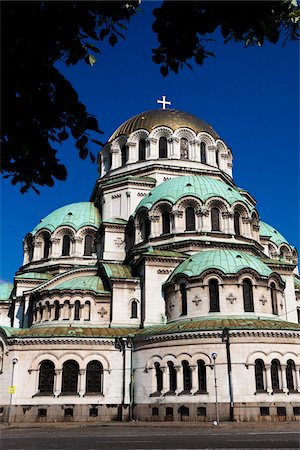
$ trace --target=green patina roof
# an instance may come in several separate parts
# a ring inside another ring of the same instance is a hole
[[[7,327],[0,327],[0,331],[4,332],[7,337],[24,339],[29,338],[69,337],[88,338],[114,338],[120,336],[143,337],[176,333],[222,330],[226,327],[231,330],[287,330],[300,331],[300,324],[278,320],[255,318],[244,318],[225,317],[221,318],[211,318],[195,319],[187,321],[179,321],[168,324],[147,327],[143,329],[133,328],[93,327],[81,327],[52,326],[34,327],[22,329]]]
[[[102,265],[108,278],[132,278],[131,267],[126,265],[110,263],[103,263]]]
[[[119,224],[126,225],[128,221],[124,219],[120,218],[112,218],[108,219],[102,222],[104,223],[108,223]]]
[[[44,280],[48,280],[54,277],[54,275],[52,274],[47,273],[31,272],[27,272],[16,276],[15,278],[20,279],[33,279]]]
[[[231,205],[236,202],[239,201],[247,205],[248,208],[252,209],[252,206],[248,204],[244,197],[235,188],[231,187],[222,181],[208,176],[204,176],[186,176],[176,177],[166,181],[153,188],[150,193],[142,199],[136,209],[137,210],[142,207],[149,209],[158,201],[165,200],[175,204],[180,199],[187,196],[191,196],[199,198],[203,202],[212,197],[220,197],[227,201]]]
[[[174,251],[160,250],[154,250],[151,246],[147,251],[143,253],[143,255],[152,256],[171,257],[185,258],[189,255],[186,254]]]
[[[298,276],[294,276],[294,285],[296,290],[300,290],[300,277]]]
[[[52,287],[48,290],[80,290],[93,291],[97,293],[103,293],[107,292],[104,287],[103,283],[100,277],[95,275],[87,276],[80,276],[61,283]]]
[[[0,301],[7,300],[9,300],[11,296],[14,286],[12,283],[5,282],[1,282],[3,283],[0,283]]]
[[[184,274],[190,277],[198,276],[207,269],[217,269],[226,274],[234,274],[245,268],[249,268],[254,270],[262,276],[267,277],[272,273],[272,270],[258,258],[247,253],[241,251],[223,249],[219,250],[209,250],[198,253],[191,256],[177,267],[170,276],[167,282],[171,281],[175,275]]]
[[[31,233],[34,235],[41,229],[45,228],[52,232],[58,227],[63,225],[72,227],[73,229],[77,230],[84,226],[88,226],[99,227],[101,221],[100,214],[98,208],[94,206],[93,202],[80,202],[64,206],[54,211],[45,217],[34,229]]]
[[[292,267],[292,268],[296,266],[296,264],[295,263],[285,262],[287,261],[273,259],[267,258],[260,258],[262,262],[268,265],[285,266]]]
[[[271,242],[275,243],[278,246],[283,243],[284,243],[288,244],[287,240],[275,229],[273,227],[262,221],[260,221],[259,224],[260,228],[259,232],[260,236],[264,236],[269,237]]]

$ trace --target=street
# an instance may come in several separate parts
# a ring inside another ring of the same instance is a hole
[[[70,427],[62,425],[61,427],[55,427],[7,429],[1,430],[0,446],[1,450],[77,450],[85,449],[94,450],[99,449],[103,450],[176,449],[242,449],[246,448],[257,449],[280,449],[299,448],[299,432],[294,430],[278,431],[265,431],[260,429],[256,431],[254,426],[252,430],[244,430],[215,428],[185,427],[170,426],[162,428],[158,426],[152,427],[147,426],[131,427],[104,426],[84,427]]]

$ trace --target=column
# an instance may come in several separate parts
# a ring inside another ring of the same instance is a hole
[[[211,231],[211,224],[209,210],[205,208],[202,208],[198,213],[197,211],[197,216],[199,213],[200,219],[201,229],[196,231],[209,232]]]
[[[196,368],[198,366],[193,365],[190,365],[191,377],[191,394],[195,394],[198,390],[198,379],[197,375],[198,375]]]
[[[173,137],[168,139],[168,145],[170,150],[168,156],[173,159],[180,159],[180,146],[178,145],[179,141],[180,140],[176,137]]]
[[[268,364],[265,365],[266,373],[266,389],[268,394],[270,395],[273,391],[272,387],[271,374],[271,366],[270,364],[266,365]]]
[[[296,369],[295,374],[295,387],[298,392],[300,392],[300,366],[298,365],[296,365],[295,368]]]
[[[281,365],[281,376],[280,374],[281,380],[281,387],[282,391],[286,394],[288,393],[286,377],[286,365]]]
[[[149,215],[149,219],[151,223],[151,232],[149,237],[153,238],[154,237],[160,236],[161,232],[160,227],[160,216],[158,215]]]
[[[138,161],[137,148],[137,143],[135,142],[127,142],[128,152],[128,160],[127,162],[128,164],[133,163]]]
[[[163,388],[161,392],[162,395],[169,391],[169,372],[168,367],[161,367],[161,368],[163,375]]]
[[[200,157],[200,141],[197,139],[195,139],[190,141],[190,160],[200,162],[201,158]]]
[[[149,144],[146,146],[146,150],[148,150],[147,159],[158,159],[158,148],[157,144],[158,140],[157,139],[152,137],[148,137],[146,141]]]
[[[42,242],[40,241],[35,241],[34,244],[34,249],[33,256],[32,260],[35,261],[40,260],[42,256],[41,254]]]
[[[50,239],[51,243],[52,253],[52,257],[57,257],[61,255],[61,249],[60,245],[61,241],[59,238],[52,238]]]
[[[214,166],[217,166],[216,159],[216,151],[217,147],[213,145],[209,145],[208,147],[207,145],[207,164]]]
[[[185,231],[184,230],[183,212],[183,211],[178,210],[174,210],[173,212],[174,218],[174,228],[173,232],[176,233]]]
[[[54,394],[56,398],[61,392],[62,382],[62,369],[55,369],[54,374],[55,374],[54,383]]]
[[[83,397],[84,393],[85,395],[86,387],[86,369],[80,369],[79,372],[79,393],[80,397]]]
[[[175,366],[175,369],[177,373],[177,388],[175,392],[176,394],[177,395],[183,391],[183,370],[182,365],[178,366]]]
[[[251,233],[251,226],[250,228],[251,223],[251,219],[247,217],[242,217],[242,230],[241,230],[243,235],[248,238],[252,238]]]

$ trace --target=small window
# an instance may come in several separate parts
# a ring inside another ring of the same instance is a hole
[[[177,388],[177,373],[173,362],[170,361],[166,364],[168,365],[169,373],[169,391],[173,393],[174,393]]]
[[[173,408],[171,407],[166,407],[166,415],[167,419],[169,417],[173,418]]]
[[[167,158],[167,141],[166,137],[160,137],[159,142],[159,158]]]
[[[171,227],[170,224],[170,215],[169,211],[163,211],[162,214],[162,234],[169,234],[170,232]]]
[[[54,381],[54,364],[52,361],[46,360],[41,363],[39,373],[39,382],[38,389],[40,393],[47,394],[51,394],[53,393]]]
[[[218,168],[219,166],[219,151],[220,150],[216,149],[216,162]]]
[[[84,245],[84,256],[92,256],[92,253],[95,253],[94,243],[94,239],[91,235],[87,235],[85,236]]]
[[[73,408],[66,408],[64,411],[64,417],[73,417]]]
[[[49,257],[50,247],[51,243],[49,235],[45,235],[44,238],[44,245],[43,258],[47,258]]]
[[[124,166],[126,165],[128,158],[128,153],[126,145],[123,145],[121,149],[121,165]]]
[[[185,138],[181,138],[180,141],[180,158],[183,159],[188,159],[189,156],[188,151],[188,140]]]
[[[241,234],[240,231],[240,213],[237,211],[235,211],[234,214],[234,230],[236,235],[240,235]]]
[[[80,310],[81,308],[80,301],[78,300],[75,301],[74,316],[74,320],[80,320]]]
[[[244,279],[243,282],[243,291],[244,311],[247,312],[254,312],[253,294],[253,290],[251,281],[248,279]]]
[[[273,391],[278,392],[280,389],[279,378],[280,364],[278,360],[272,360],[271,365],[271,377],[272,387]]]
[[[277,295],[275,283],[271,283],[270,287],[271,291],[271,296],[272,312],[274,315],[278,315],[278,310]]]
[[[185,211],[186,227],[186,231],[194,231],[195,229],[195,213],[194,208],[190,207],[187,207]]]
[[[89,411],[89,416],[92,417],[98,417],[98,409],[96,408],[90,408]]]
[[[214,208],[211,209],[211,223],[212,231],[220,231],[220,213],[219,209],[214,207]]]
[[[210,279],[212,280],[209,280],[209,288],[210,308],[210,312],[218,312],[220,311],[219,300],[219,289],[218,280],[214,279]]]
[[[67,393],[76,394],[77,392],[78,381],[79,367],[77,362],[72,360],[70,360],[65,362],[63,366],[62,377],[62,393]],[[72,416],[73,414],[73,408],[72,410]]]
[[[70,241],[71,243],[70,237],[69,235],[65,235],[63,236],[62,251],[62,256],[69,256],[70,254]]]
[[[286,408],[284,407],[277,407],[277,415],[283,417],[281,416],[286,416]]]
[[[146,157],[146,143],[145,139],[141,139],[139,142],[139,161],[145,161]]]
[[[159,363],[157,361],[154,365],[155,369],[156,381],[156,391],[160,393],[163,388],[163,373]]]
[[[189,408],[185,406],[180,406],[178,410],[179,414],[181,414],[181,416],[185,416],[185,417],[189,416]]]
[[[197,407],[197,416],[201,417],[205,417],[206,415],[206,407]]]
[[[131,318],[137,318],[138,316],[138,305],[136,300],[133,300],[131,303]]]
[[[55,301],[54,304],[54,320],[59,320],[60,310],[60,306],[58,301]]]
[[[255,362],[255,375],[256,391],[264,391],[264,363],[261,359],[257,359]]]
[[[205,392],[207,391],[206,374],[206,368],[205,363],[203,360],[199,360],[197,361],[198,375],[198,390],[201,392]]]
[[[286,375],[287,387],[289,390],[289,391],[293,391],[295,390],[293,373],[295,373],[295,365],[294,361],[290,360],[287,361],[286,371]]]
[[[158,416],[159,414],[159,408],[157,407],[153,407],[152,410],[152,416]]]
[[[180,283],[180,290],[181,308],[181,315],[187,315],[187,292],[186,285],[182,283],[181,285]]]
[[[38,411],[38,417],[46,417],[47,415],[47,409],[43,408],[39,408]]]
[[[183,362],[182,360],[183,376],[183,390],[187,392],[189,392],[190,391],[192,387],[191,378],[191,370],[188,361],[184,360]]]
[[[89,393],[98,393],[98,394],[102,392],[102,384],[103,372],[103,368],[102,364],[98,361],[93,360],[95,361],[92,361],[87,364],[86,377],[86,392]]]
[[[294,416],[300,416],[300,408],[299,406],[295,406],[294,408],[293,406],[293,412]]]
[[[201,163],[206,164],[207,161],[206,156],[206,144],[203,142],[202,141],[200,146],[201,156]]]
[[[297,315],[298,323],[300,323],[300,308],[297,308]]]
[[[269,416],[270,414],[269,407],[260,407],[260,416]]]

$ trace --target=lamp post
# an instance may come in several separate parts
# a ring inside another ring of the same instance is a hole
[[[218,400],[217,385],[216,368],[216,364],[215,364],[217,356],[217,353],[213,352],[211,356],[213,360],[214,379],[215,383],[215,410],[216,420],[214,421],[214,425],[218,425],[219,423],[219,415]]]
[[[12,399],[13,391],[12,393],[14,378],[14,372],[15,366],[18,362],[18,360],[17,358],[13,358],[12,363],[11,384],[10,399],[8,415],[8,425],[10,425],[11,419],[11,415]]]

